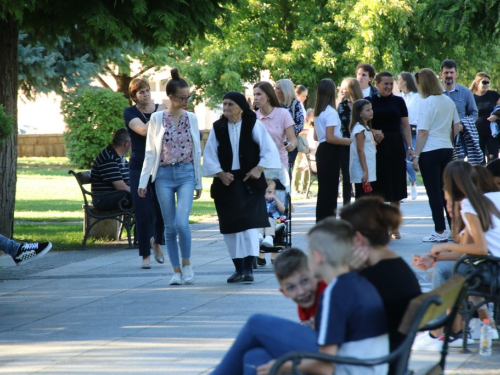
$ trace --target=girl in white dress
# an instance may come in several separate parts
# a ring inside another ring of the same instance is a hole
[[[364,99],[360,99],[354,102],[352,110],[350,129],[352,142],[350,146],[350,181],[355,184],[355,194],[356,200],[365,195],[370,194],[371,191],[370,182],[376,181],[376,149],[371,127],[371,121],[373,117],[373,110],[370,101]]]

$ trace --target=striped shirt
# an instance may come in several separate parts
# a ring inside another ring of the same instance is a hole
[[[122,180],[129,186],[129,170],[128,163],[124,156],[123,158],[118,155],[110,143],[100,154],[99,154],[92,165],[91,174],[91,192],[111,192],[116,190],[112,182]]]

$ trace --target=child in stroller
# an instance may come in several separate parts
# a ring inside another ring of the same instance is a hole
[[[261,266],[266,264],[265,254],[266,250],[270,250],[273,260],[277,255],[278,251],[273,251],[277,244],[276,234],[280,233],[280,243],[283,239],[283,231],[286,225],[286,219],[284,216],[288,210],[287,209],[284,202],[287,202],[287,194],[284,189],[277,191],[277,181],[267,178],[266,181],[268,185],[265,195],[267,211],[269,215],[269,219],[270,227],[259,229],[259,240],[261,247],[261,251],[257,260],[257,264]]]

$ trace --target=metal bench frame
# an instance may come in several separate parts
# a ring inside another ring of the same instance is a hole
[[[466,287],[466,278],[460,275],[454,275],[451,279],[431,292],[423,294],[415,298],[410,302],[399,328],[400,332],[407,336],[398,348],[386,356],[372,359],[363,359],[348,357],[332,356],[316,352],[297,352],[289,353],[277,359],[271,370],[270,375],[277,375],[280,367],[287,361],[293,361],[293,375],[304,375],[297,367],[304,358],[316,359],[321,361],[360,366],[372,366],[387,363],[395,363],[395,374],[400,375],[410,374],[407,368],[413,342],[418,331],[430,330],[445,326],[445,337],[439,361],[428,368],[421,370],[418,374],[444,374],[445,362],[448,351],[448,338],[452,331],[453,322],[457,313],[459,304],[465,295]],[[447,309],[451,309],[450,313],[446,315]]]
[[[452,274],[457,274],[459,266],[465,264],[469,267],[465,273],[468,285],[467,290],[458,312],[461,315],[464,322],[463,337],[463,346],[462,348],[464,353],[470,353],[467,342],[467,338],[470,331],[469,324],[474,315],[480,307],[488,303],[494,303],[494,317],[497,325],[500,325],[500,286],[499,282],[500,270],[500,258],[489,255],[464,255],[456,261]],[[484,298],[484,300],[477,305],[468,300],[468,296],[475,296]],[[484,283],[484,275],[490,274],[491,280],[489,284]]]
[[[110,219],[114,219],[120,223],[120,239],[124,228],[126,228],[129,247],[132,247],[131,232],[135,222],[134,207],[128,208],[124,208],[122,204],[128,204],[129,202],[125,200],[118,202],[119,209],[117,210],[105,212],[97,210],[92,204],[92,198],[100,196],[100,197],[116,193],[115,192],[105,193],[93,193],[85,189],[84,185],[88,185],[91,183],[90,176],[90,171],[86,171],[76,172],[70,169],[67,173],[73,175],[77,181],[82,193],[84,202],[82,206],[85,213],[84,225],[85,231],[81,249],[86,249],[86,242],[89,235],[90,231],[94,225],[103,220]],[[91,224],[91,218],[95,220]]]

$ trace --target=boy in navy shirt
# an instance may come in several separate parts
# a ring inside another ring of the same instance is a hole
[[[375,288],[365,279],[354,272],[349,272],[348,262],[351,256],[354,233],[349,223],[332,218],[327,218],[318,223],[308,234],[308,255],[309,267],[316,277],[325,281],[328,285],[321,298],[315,320],[315,330],[300,324],[273,316],[258,314],[251,316],[222,361],[212,374],[253,374],[264,375],[268,374],[275,359],[254,368],[255,358],[248,359],[247,353],[254,353],[256,348],[268,354],[268,358],[277,358],[282,355],[297,350],[317,351],[327,354],[367,359],[380,357],[389,354],[389,344],[383,303]],[[338,365],[305,358],[299,366],[300,370],[307,374],[359,374],[387,375],[388,368],[387,364],[369,367]],[[292,373],[291,363],[285,363],[280,370],[281,373]]]

